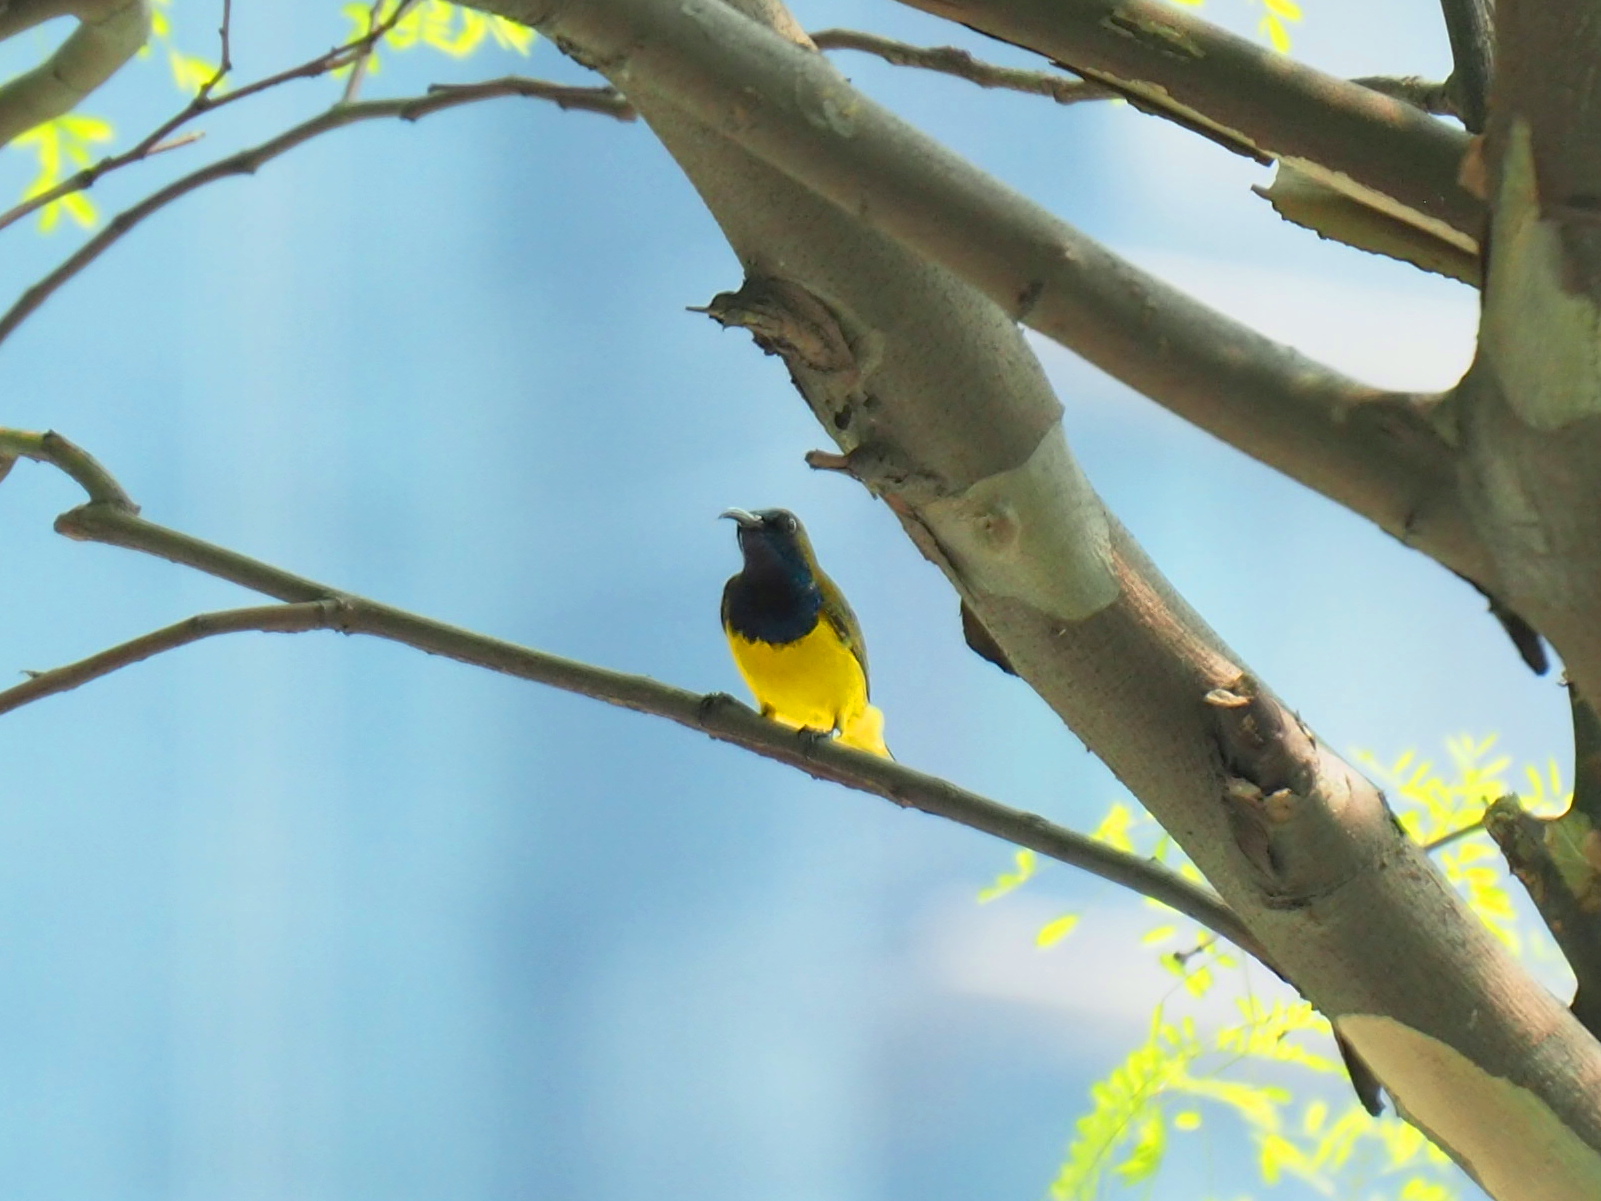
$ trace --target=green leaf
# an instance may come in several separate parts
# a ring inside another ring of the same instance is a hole
[[[1038,857],[1034,851],[1026,849],[1018,849],[1013,856],[1017,871],[1000,874],[993,883],[978,894],[978,902],[986,903],[1005,895],[1020,886],[1034,875],[1037,869]]]
[[[1036,936],[1036,946],[1043,948],[1050,947],[1066,938],[1081,920],[1078,914],[1068,914],[1057,918],[1040,929]]]
[[[33,128],[14,139],[10,145],[20,150],[32,149],[36,157],[37,173],[23,193],[22,199],[28,200],[47,192],[65,179],[68,165],[85,166],[95,157],[92,147],[96,143],[110,140],[113,135],[112,125],[102,119],[82,114],[68,114]],[[73,192],[39,209],[39,229],[47,232],[55,229],[63,212],[83,227],[93,226],[98,217],[97,208],[84,192]]]
[[[1160,1107],[1151,1106],[1140,1121],[1134,1144],[1125,1158],[1113,1169],[1126,1183],[1131,1185],[1152,1178],[1160,1167],[1166,1148],[1166,1118]]]

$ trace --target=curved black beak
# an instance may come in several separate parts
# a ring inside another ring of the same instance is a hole
[[[722,512],[718,517],[734,520],[741,529],[752,529],[760,527],[762,523],[761,519],[749,512],[736,508],[731,508]]]

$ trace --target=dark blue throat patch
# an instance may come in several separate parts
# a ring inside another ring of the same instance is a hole
[[[744,570],[729,581],[724,594],[723,617],[728,629],[748,639],[777,644],[795,642],[815,629],[822,606],[822,596],[810,567],[795,540],[773,529],[741,530],[740,545],[745,558]]]

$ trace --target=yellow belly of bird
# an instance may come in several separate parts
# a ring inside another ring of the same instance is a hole
[[[868,702],[866,681],[859,662],[829,624],[821,621],[813,631],[795,642],[777,644],[748,640],[731,632],[729,640],[736,663],[765,716],[792,727],[825,731],[840,730],[840,742],[890,758],[882,736],[882,713]]]

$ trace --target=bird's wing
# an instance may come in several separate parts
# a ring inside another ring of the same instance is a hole
[[[817,572],[816,577],[822,598],[821,617],[828,622],[859,664],[863,672],[864,684],[870,697],[870,678],[865,644],[857,618],[841,591],[827,575]]]

